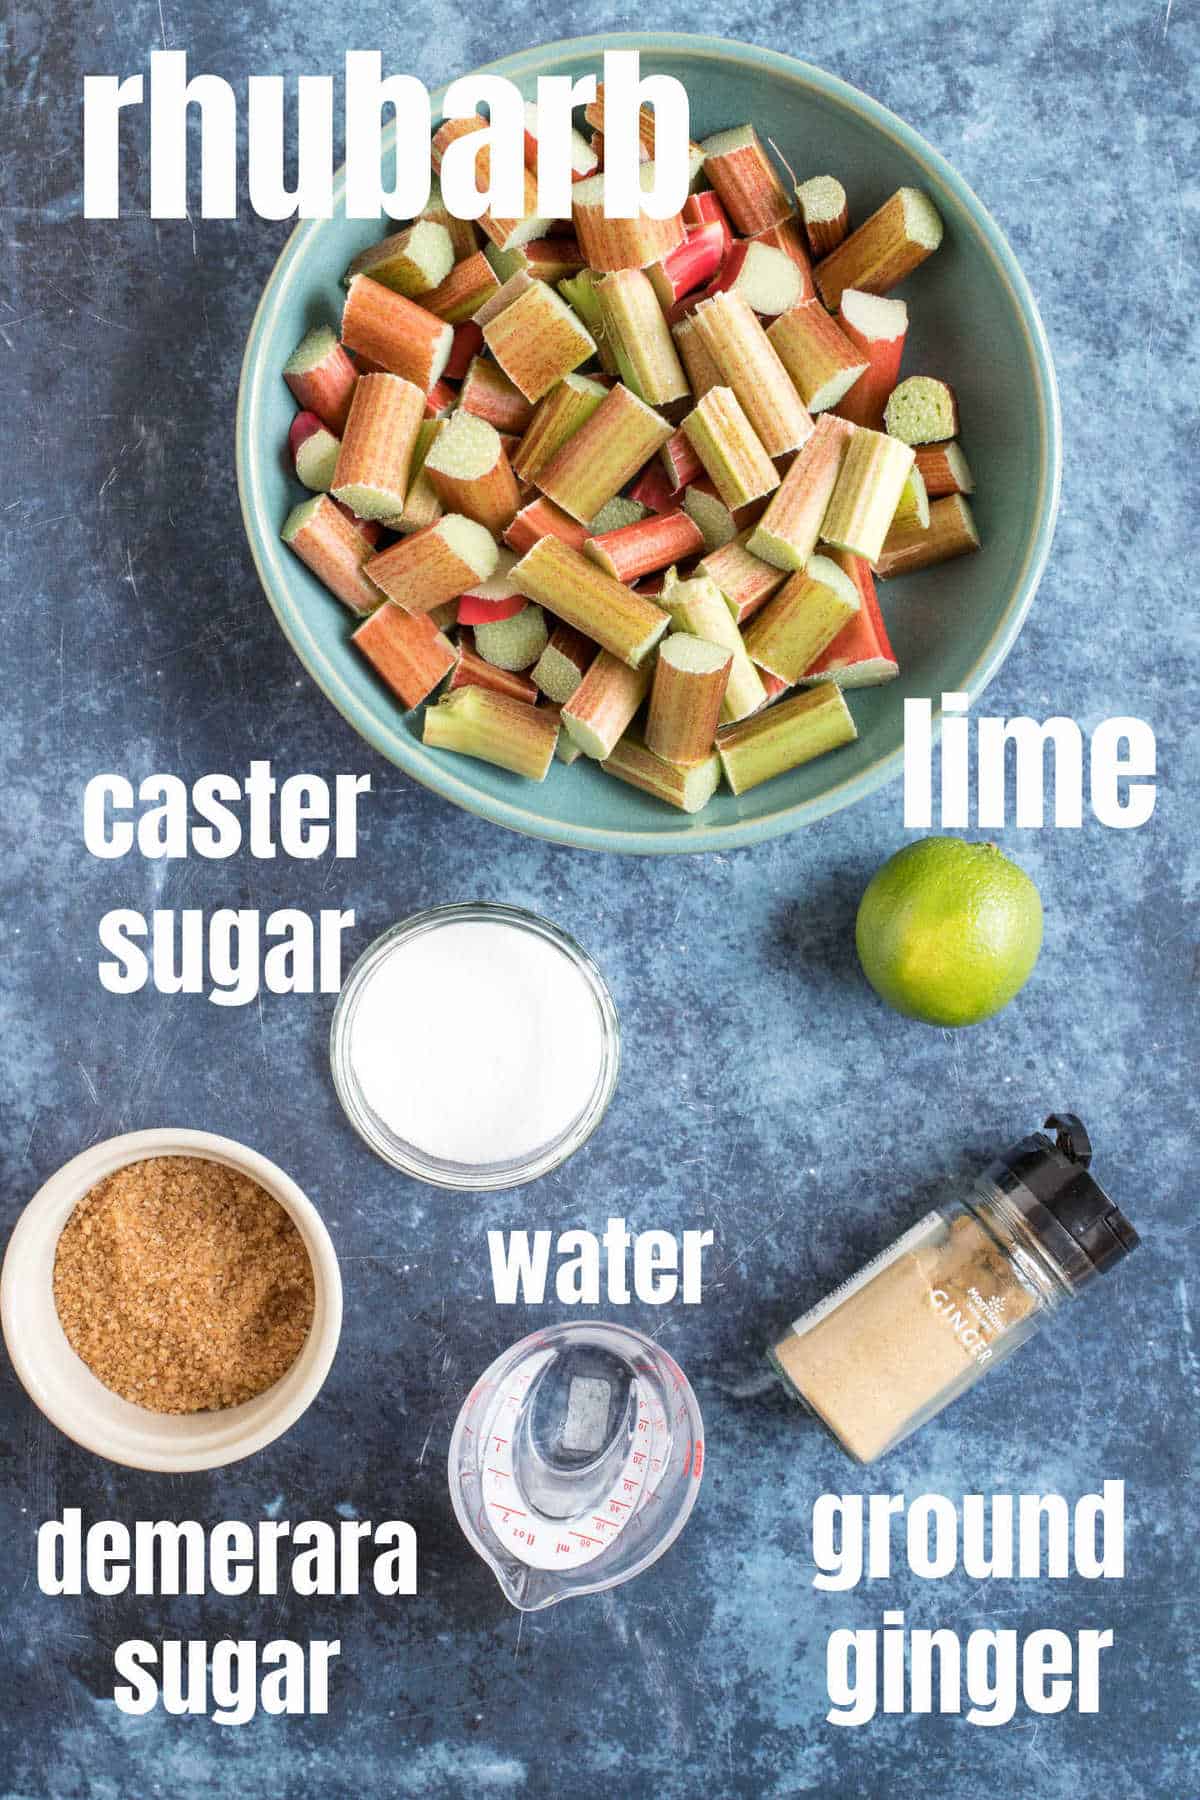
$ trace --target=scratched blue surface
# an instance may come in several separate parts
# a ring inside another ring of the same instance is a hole
[[[662,5],[653,16],[571,4],[355,8],[350,42],[434,83],[520,43],[633,24],[721,30],[821,62],[902,113],[964,171],[1023,256],[1055,347],[1065,412],[1065,499],[1049,576],[988,709],[1147,718],[1158,732],[1162,792],[1143,832],[1008,833],[1047,902],[1046,951],[1028,992],[998,1021],[954,1038],[893,1018],[857,977],[848,922],[870,870],[904,840],[896,788],[799,836],[725,858],[607,861],[516,839],[452,811],[366,751],[298,670],[260,597],[242,541],[232,468],[232,418],[240,345],[285,228],[260,223],[82,222],[79,103],[84,72],[133,72],[163,42],[226,77],[336,70],[347,41],[345,15],[276,1],[247,10],[135,0],[120,9],[11,9],[5,26],[0,356],[9,447],[0,506],[4,639],[3,1224],[61,1161],[95,1138],[167,1121],[243,1137],[288,1167],[324,1211],[343,1261],[348,1308],[341,1352],[321,1399],[285,1440],[224,1475],[168,1480],[116,1470],[65,1443],[0,1370],[0,1787],[9,1800],[344,1795],[904,1796],[938,1792],[1182,1799],[1200,1793],[1194,1694],[1196,1416],[1194,1126],[1196,931],[1195,733],[1196,23],[1186,3],[914,0],[904,8]],[[108,907],[354,906],[353,949],[417,906],[482,895],[535,908],[576,933],[608,973],[625,1024],[624,1078],[603,1130],[560,1174],[523,1193],[457,1201],[401,1179],[373,1160],[342,1121],[326,1075],[329,999],[271,999],[236,1012],[195,997],[108,997],[96,982],[95,922]],[[635,1585],[520,1622],[453,1525],[442,1472],[451,1421],[472,1378],[506,1343],[559,1310],[497,1312],[486,1267],[487,1226],[602,1226],[611,1211],[639,1226],[712,1226],[718,1234],[701,1309],[629,1309],[689,1370],[707,1417],[710,1457],[697,1512],[670,1556]],[[1099,1145],[1097,1167],[1144,1232],[1146,1249],[1013,1364],[865,1477],[778,1396],[752,1393],[765,1338],[983,1159],[1062,1104],[1082,1111]],[[407,1517],[420,1533],[421,1592],[414,1600],[45,1600],[32,1576],[35,1525],[70,1504],[92,1517]],[[1128,1574],[1120,1584],[876,1580],[845,1596],[812,1589],[810,1502],[820,1492],[1094,1489],[1105,1476],[1129,1482]],[[916,1624],[1111,1627],[1099,1720],[1071,1712],[987,1732],[955,1719],[879,1718],[858,1732],[824,1723],[823,1644],[835,1626],[874,1626],[887,1606]],[[95,771],[240,772],[258,754],[286,772],[372,772],[357,863],[94,863],[80,845],[80,789]],[[111,1703],[111,1650],[126,1636],[342,1637],[330,1715],[220,1729],[204,1718],[123,1717]]]

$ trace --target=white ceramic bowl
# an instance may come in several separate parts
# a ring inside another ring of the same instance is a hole
[[[341,1278],[333,1244],[317,1210],[292,1179],[269,1160],[237,1142],[202,1131],[163,1128],[126,1134],[90,1147],[59,1169],[28,1203],[14,1228],[0,1274],[0,1327],[17,1376],[34,1402],[61,1431],[86,1449],[123,1465],[165,1473],[179,1473],[221,1467],[254,1453],[286,1431],[307,1408],[323,1385],[338,1345],[342,1312]],[[130,1403],[105,1387],[74,1352],[59,1322],[53,1295],[53,1271],[57,1241],[76,1204],[102,1179],[133,1162],[155,1156],[192,1156],[222,1163],[255,1180],[283,1206],[300,1232],[314,1272],[315,1302],[312,1325],[298,1358],[280,1380],[251,1400],[223,1410],[180,1415],[159,1414]]]

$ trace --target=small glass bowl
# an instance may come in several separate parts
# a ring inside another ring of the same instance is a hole
[[[603,1118],[616,1087],[620,1061],[620,1023],[608,986],[591,957],[567,934],[530,911],[501,904],[470,902],[428,908],[389,928],[362,953],[345,980],[331,1023],[330,1056],[334,1085],[346,1115],[364,1142],[387,1163],[430,1185],[458,1191],[486,1191],[523,1186],[559,1167],[589,1139]],[[401,942],[451,924],[497,922],[542,937],[569,959],[590,989],[598,1014],[601,1036],[601,1061],[595,1086],[586,1106],[567,1128],[523,1158],[488,1164],[466,1164],[435,1157],[395,1133],[367,1101],[352,1066],[351,1045],[356,1008],[376,970]]]

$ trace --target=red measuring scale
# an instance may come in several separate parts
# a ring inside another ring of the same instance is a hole
[[[572,1594],[595,1592],[631,1578],[660,1557],[682,1528],[694,1502],[703,1470],[703,1426],[696,1398],[680,1367],[651,1340],[623,1325],[570,1323],[527,1337],[498,1358],[475,1385],[456,1423],[450,1449],[449,1474],[452,1501],[463,1532],[493,1569],[507,1598],[522,1610],[536,1610]]]

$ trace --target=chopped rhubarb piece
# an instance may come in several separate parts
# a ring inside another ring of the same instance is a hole
[[[320,494],[294,507],[286,520],[281,533],[282,538],[322,583],[354,613],[365,616],[381,604],[381,596],[377,587],[364,571],[364,566],[372,556],[371,547],[354,523],[328,494]]]
[[[453,410],[458,399],[456,391],[445,379],[439,379],[425,397],[424,414],[426,418],[444,418]]]
[[[468,319],[455,326],[452,349],[444,373],[445,378],[452,381],[461,381],[465,376],[472,360],[483,348],[482,328],[473,320]]]
[[[668,636],[661,645],[654,673],[645,730],[646,747],[656,755],[678,767],[690,767],[710,759],[732,663],[732,650],[681,630]]]
[[[579,688],[588,669],[599,653],[598,648],[592,640],[568,625],[559,624],[552,633],[546,647],[532,671],[532,682],[547,698],[560,705],[566,704]]]
[[[469,632],[466,639],[458,645],[458,659],[448,685],[448,691],[467,686],[477,686],[496,692],[530,705],[538,704],[538,691],[531,679],[521,673],[502,669],[480,656],[471,644]]]
[[[630,488],[628,496],[652,513],[663,514],[676,510],[679,503],[677,491],[672,485],[672,481],[661,461],[655,460],[648,464]]]
[[[921,473],[930,500],[958,493],[967,494],[973,492],[974,484],[969,466],[958,442],[952,441],[916,448],[916,467]]]
[[[700,763],[684,767],[668,762],[656,755],[632,733],[621,738],[600,764],[604,772],[669,804],[688,814],[700,813],[712,798],[721,781],[721,763],[715,752]]]
[[[895,678],[899,671],[879,605],[871,572],[865,560],[845,551],[830,551],[830,560],[836,563],[857,587],[861,608],[801,676],[799,685],[810,686],[832,678],[841,688],[877,685]]]
[[[330,327],[320,325],[307,334],[284,365],[283,376],[300,408],[315,413],[335,436],[339,436],[344,428],[359,370]]]
[[[407,709],[425,701],[456,663],[456,651],[431,619],[423,614],[411,614],[398,606],[383,604],[352,635],[352,640]]]
[[[366,275],[351,277],[343,311],[342,334],[346,347],[378,364],[382,369],[411,381],[427,394],[443,372],[453,341],[453,327],[416,304]]]
[[[445,694],[437,706],[426,709],[422,741],[428,746],[478,758],[532,780],[543,781],[554,758],[559,731],[558,720],[547,711],[476,684],[465,685]]]
[[[334,492],[361,518],[388,519],[403,512],[421,420],[424,397],[418,387],[402,378],[385,373],[360,377],[340,446],[332,484]]]
[[[627,587],[560,540],[549,535],[538,540],[513,569],[513,580],[529,598],[547,607],[562,622],[571,625],[632,668],[641,666],[670,624],[667,613]]]
[[[706,223],[686,226],[687,238],[659,263],[653,265],[646,271],[660,305],[665,310],[672,309],[681,298],[702,288],[716,275],[726,257],[728,226],[715,219]]]
[[[902,187],[819,264],[814,275],[821,298],[832,312],[839,307],[844,290],[850,287],[883,295],[919,266],[941,243],[944,225],[934,205],[920,189]]]
[[[659,461],[670,483],[670,490],[678,506],[678,497],[684,489],[703,476],[705,472],[703,464],[682,425],[676,430],[659,451]]]
[[[465,626],[500,621],[521,611],[527,603],[524,597],[510,581],[510,572],[517,558],[513,551],[501,548],[494,573],[485,580],[474,581],[458,599],[458,623]]]
[[[792,685],[780,677],[773,674],[768,671],[759,669],[759,673],[766,695],[766,705],[790,691]]]
[[[753,235],[789,217],[792,211],[792,202],[770,161],[753,125],[747,124],[721,132],[702,141],[701,147],[705,154],[704,171],[723,202],[736,229],[744,234]]]
[[[803,299],[805,284],[803,274],[797,263],[782,250],[758,239],[740,241],[733,246],[704,297],[726,291],[739,292],[756,314],[774,317],[787,312]]]
[[[485,420],[461,409],[451,414],[426,456],[424,467],[444,508],[476,520],[498,536],[514,518],[520,506],[519,490],[499,433]]]
[[[771,493],[779,484],[779,475],[731,388],[722,386],[711,389],[686,417],[682,426],[709,478],[731,510]]]
[[[458,624],[465,626],[498,623],[514,616],[523,609],[527,603],[521,594],[513,594],[507,598],[491,601],[479,597],[461,596],[458,603]]]
[[[448,514],[431,525],[403,539],[373,557],[368,567],[369,578],[399,605],[414,612],[429,612],[462,594],[472,582],[490,577],[498,563],[498,549],[488,529],[462,515]]]
[[[854,427],[819,534],[825,543],[867,558],[874,563],[878,558],[915,459],[913,449],[898,440],[860,427]]]
[[[524,555],[541,537],[555,536],[580,551],[590,531],[587,525],[572,518],[546,498],[540,497],[525,505],[504,532],[504,541],[518,555]]]
[[[727,783],[737,796],[768,780],[856,739],[858,733],[838,685],[828,681],[782,700],[754,716],[719,732],[716,746]]]
[[[672,434],[672,425],[621,384],[611,390],[596,411],[562,445],[538,474],[538,485],[544,494],[581,523],[592,523],[603,505],[623,488]]]
[[[807,409],[816,414],[837,404],[868,369],[868,358],[841,330],[819,300],[814,298],[797,306],[775,321],[768,333],[771,342]]]
[[[800,272],[802,286],[799,299],[811,299],[815,293],[812,269],[803,233],[796,219],[790,218],[755,235],[753,241],[779,250],[791,260]]]
[[[666,258],[686,237],[682,218],[676,215],[668,219],[653,218],[643,210],[633,219],[610,217],[606,211],[604,174],[598,174],[576,183],[573,192],[573,210],[577,237],[588,266],[595,271],[606,272],[629,268],[645,268]],[[655,180],[654,165],[647,161],[641,168],[641,184],[644,191],[652,190]]]
[[[908,323],[907,307],[903,301],[878,296],[849,287],[843,291],[838,318],[844,336],[865,356],[867,367],[835,407],[839,417],[873,430],[883,430],[885,406],[898,382]]]
[[[811,178],[797,186],[796,195],[813,255],[818,259],[832,252],[847,236],[849,215],[845,189],[834,176],[825,175]]]
[[[343,501],[330,496],[336,509],[356,527],[361,535],[369,545],[374,546],[378,541],[383,529],[382,523],[377,520],[366,520],[359,517]]]
[[[616,579],[629,584],[645,575],[702,552],[704,548],[703,534],[693,519],[681,510],[666,514],[653,514],[635,523],[586,539],[583,552]]]
[[[599,167],[599,158],[597,153],[580,131],[572,127],[569,140],[572,181],[577,181],[595,173]],[[536,175],[538,167],[538,107],[536,102],[525,102],[525,115],[524,152],[526,167]]]
[[[549,633],[542,609],[538,605],[526,604],[519,612],[503,619],[481,623],[474,630],[475,648],[479,655],[498,668],[513,672],[529,669],[536,663],[547,646]]]
[[[324,424],[314,411],[301,411],[295,417],[290,428],[288,442],[296,474],[302,483],[314,492],[325,492],[331,485],[341,442]]]
[[[757,613],[744,634],[745,649],[756,664],[789,683],[797,683],[839,633],[857,616],[862,604],[858,588],[845,571],[826,556],[813,555],[803,569],[793,573],[766,606]]]
[[[442,224],[426,219],[419,219],[411,225],[366,248],[353,259],[346,273],[347,282],[356,274],[365,273],[389,288],[411,299],[429,295],[448,276],[455,261],[453,243],[449,232]]]
[[[632,669],[610,652],[601,651],[591,663],[585,676],[563,708],[561,725],[586,755],[599,761],[608,756],[632,721],[647,694],[652,674],[651,664]]]
[[[722,202],[715,190],[710,189],[689,196],[685,203],[682,216],[686,227],[696,227],[715,222],[722,226],[724,243],[723,255],[727,253],[733,242],[733,234],[728,215]]]
[[[612,352],[624,383],[640,398],[652,406],[664,406],[688,397],[689,385],[652,283],[644,271],[628,269],[610,272],[597,284],[596,295],[600,305],[601,336]]]
[[[945,442],[955,438],[958,427],[958,409],[953,391],[947,383],[933,377],[914,375],[901,382],[893,391],[885,409],[885,426],[889,435],[913,446]]]
[[[881,551],[873,560],[875,573],[884,578],[919,570],[980,549],[980,540],[969,504],[962,495],[957,493],[931,502],[928,528],[923,530],[913,522],[889,529]]]

